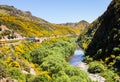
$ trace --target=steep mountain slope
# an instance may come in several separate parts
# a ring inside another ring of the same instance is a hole
[[[109,6],[107,10],[102,16],[98,18],[98,21],[100,25],[98,27],[97,31],[95,33],[93,38],[86,51],[86,54],[91,56],[95,59],[100,59],[100,58],[104,59],[104,58],[108,57],[113,54],[116,56],[118,56],[120,53],[120,1],[118,0],[113,0]]]
[[[96,73],[101,75],[107,80],[104,82],[119,82],[120,80],[120,0],[112,0],[112,1],[103,15],[98,18],[92,23],[89,26],[82,34],[80,34],[77,40],[77,42],[81,48],[83,48],[85,51],[86,56],[85,57],[84,62],[90,63],[89,64],[89,66],[88,71],[92,73]]]
[[[87,21],[83,20],[79,21],[81,22],[75,23],[70,22],[72,23],[63,23],[58,25],[61,25],[66,26],[70,26],[78,29],[79,30],[83,31],[85,28],[89,26],[89,23]]]
[[[75,29],[71,27],[66,26],[62,26],[54,24],[52,24],[40,18],[38,18],[34,16],[32,16],[30,12],[26,11],[28,12],[22,11],[17,9],[12,6],[2,5],[0,5],[0,29],[2,30],[3,27],[6,27],[8,29],[9,33],[4,32],[0,33],[0,36],[9,36],[14,35],[15,37],[15,34],[20,34],[18,35],[27,37],[34,36],[40,37],[45,36],[50,36],[61,35],[76,34],[80,32]]]
[[[89,26],[89,23],[87,21],[81,20],[80,23],[79,21],[75,27],[77,28],[81,28],[81,30],[83,30]]]
[[[94,21],[90,24],[89,23],[89,27],[88,25],[87,28],[81,32],[81,33],[78,38],[76,42],[77,42],[79,46],[85,50],[86,50],[86,49],[88,45],[91,41],[91,40],[94,35],[94,34],[98,28],[100,24],[99,20],[97,19]]]

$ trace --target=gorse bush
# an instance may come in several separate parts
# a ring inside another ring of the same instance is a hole
[[[19,68],[13,67],[14,68],[10,68],[8,71],[8,76],[19,81],[26,82],[26,78],[25,74],[23,74]]]
[[[103,66],[105,65],[103,65],[99,62],[96,61],[94,62],[89,63],[89,66],[88,71],[92,73],[98,73],[103,72],[105,67]]]
[[[36,76],[32,79],[28,82],[49,82],[49,80],[47,76],[43,75],[38,75]]]
[[[21,41],[21,43],[17,45],[15,45],[8,47],[4,47],[0,48],[2,52],[1,54],[0,52],[1,57],[4,61],[9,67],[8,66],[7,72],[4,68],[3,66],[2,70],[0,71],[3,78],[7,76],[12,78],[18,80],[18,82],[78,82],[92,82],[90,78],[89,79],[88,74],[83,71],[82,71],[78,68],[71,66],[65,59],[70,56],[74,52],[75,48],[76,47],[74,42],[75,40],[76,39],[71,37],[70,39],[65,37],[66,38],[54,38],[47,41],[45,41],[41,44],[32,42]],[[30,68],[33,68],[35,72],[36,75],[27,74],[27,75],[24,74],[20,71],[27,71],[29,74],[30,72]],[[5,53],[6,51],[7,49],[7,53]],[[5,68],[7,68],[6,66]],[[80,79],[77,79],[78,78]]]
[[[44,42],[44,47],[38,48],[34,50],[30,53],[32,60],[32,62],[39,64],[41,68],[45,71],[48,71],[50,76],[51,76],[52,80],[50,81],[55,82],[74,82],[78,81],[77,78],[79,78],[79,81],[82,82],[91,82],[91,81],[87,74],[79,69],[71,66],[65,61],[65,58],[68,57],[74,52],[75,48],[74,40],[68,40],[62,39],[64,40],[56,40],[56,42],[53,41],[52,43]],[[77,79],[74,81],[72,80]],[[47,45],[48,44],[50,45]],[[83,78],[84,77],[86,78]]]
[[[32,58],[32,62],[39,64],[41,64],[43,62],[43,58],[47,57],[48,55],[52,54],[52,52],[45,48],[38,48],[34,50],[30,53],[30,54]]]
[[[119,73],[120,73],[120,68],[119,70],[120,64],[120,56],[118,56],[115,58],[115,62],[113,66],[116,68]]]
[[[106,82],[120,82],[119,74],[118,76],[114,71],[110,69],[106,69],[103,73],[99,74],[102,76],[106,79]]]
[[[7,65],[3,62],[0,60],[0,79],[3,78],[7,77]]]
[[[84,62],[89,63],[93,61],[93,58],[88,56],[85,56],[84,61]]]
[[[21,35],[26,37],[35,36],[43,37],[44,36],[63,35],[73,34],[77,34],[79,33],[78,29],[76,29],[70,28],[66,26],[62,26],[48,23],[43,23],[35,22],[34,20],[34,22],[30,20],[27,20],[23,18],[16,16],[18,17],[14,16],[6,16],[0,15],[0,24],[7,26],[7,28],[8,28],[16,32],[21,34]]]

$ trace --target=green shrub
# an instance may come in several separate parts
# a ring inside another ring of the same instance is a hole
[[[68,75],[64,74],[66,75],[59,76],[61,77],[56,77],[53,82],[71,82],[71,81]]]
[[[116,64],[117,63],[120,63],[120,56],[117,56],[115,59]]]
[[[56,74],[54,74],[52,78],[53,78],[53,82],[71,82],[69,77],[64,71],[60,71]]]
[[[89,56],[85,56],[84,61],[84,62],[89,63],[93,61],[93,58]]]
[[[47,76],[43,75],[38,75],[34,77],[30,82],[49,82],[49,80]]]
[[[66,64],[65,60],[63,60],[60,56],[52,55],[50,56],[49,56],[45,58],[44,57],[44,61],[41,65],[41,68],[42,66],[43,70],[47,70],[49,72],[53,74],[57,73],[62,70],[64,69],[64,65]]]
[[[69,67],[65,68],[65,72],[70,78],[71,82],[92,82],[90,78],[89,78],[87,73],[75,67],[73,67],[67,66]]]
[[[115,59],[114,67],[117,68],[118,71],[120,71],[120,67],[119,69],[120,65],[120,56],[117,56]]]
[[[104,71],[104,67],[100,62],[94,61],[96,62],[91,62],[89,65],[88,71],[91,73],[99,73]]]
[[[115,47],[114,49],[113,47],[113,51],[118,52],[116,51],[120,51],[120,48],[119,47]]]
[[[94,82],[89,79],[88,78],[84,79],[77,76],[73,76],[69,79],[71,79],[71,82]],[[83,75],[83,77],[84,77],[84,76]]]
[[[26,82],[26,79],[25,74],[23,74],[19,68],[17,68],[13,67],[9,69],[8,72],[8,76],[19,81]]]
[[[26,82],[32,82],[32,80],[36,77],[34,75],[28,74],[26,76]]]
[[[28,64],[28,63],[21,62],[19,61],[20,66],[23,67],[24,70],[28,72],[30,72],[30,68]]]
[[[31,54],[30,56],[31,51],[25,51],[25,52],[21,54],[23,58],[24,58],[30,62],[32,61],[32,59]]]
[[[102,49],[99,49],[97,52],[98,56],[99,55],[102,53]]]
[[[4,30],[1,34],[4,36],[8,35],[12,32],[8,30]]]
[[[3,62],[0,60],[0,79],[3,78],[5,78],[7,75],[7,65]]]
[[[103,72],[105,73],[101,73],[101,77],[102,75],[106,80],[106,82],[115,82],[114,75],[115,77],[115,75],[114,71],[107,69],[107,70]]]
[[[34,50],[30,53],[32,60],[33,63],[36,63],[40,65],[43,61],[43,58],[48,57],[46,56],[50,55],[54,53],[48,49],[42,48],[38,48]]]

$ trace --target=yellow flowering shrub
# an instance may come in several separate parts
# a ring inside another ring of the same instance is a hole
[[[110,58],[108,57],[106,57],[105,60],[105,62],[108,62]]]
[[[115,55],[113,54],[112,53],[111,58],[115,58]]]
[[[83,48],[86,49],[88,45],[88,43],[86,42],[83,43]]]
[[[16,61],[12,62],[8,65],[12,67],[16,67],[20,68],[20,64]]]
[[[8,58],[7,56],[4,62],[8,64],[11,62],[11,57],[8,56]]]

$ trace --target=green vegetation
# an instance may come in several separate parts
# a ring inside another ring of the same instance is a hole
[[[87,27],[88,29],[89,23],[87,21],[83,20],[80,21],[76,23],[65,23],[59,24],[63,26],[67,26],[74,27],[76,29],[77,29],[81,32],[85,30]]]
[[[120,69],[119,71],[120,65],[120,47],[119,43],[120,29],[118,24],[120,23],[119,19],[120,15],[116,12],[119,12],[120,10],[120,8],[118,6],[120,5],[120,1],[118,0],[113,0],[109,6],[106,12],[91,24],[90,25],[88,29],[87,29],[80,35],[79,36],[77,41],[78,43],[85,51],[86,56],[84,60],[85,62],[89,63],[89,72],[96,73],[97,73],[105,77],[106,81],[107,82],[120,82]]]
[[[7,77],[7,66],[4,62],[0,60],[0,79],[3,78]]]
[[[47,78],[45,75],[39,75],[35,76],[32,80],[31,78],[28,82],[49,82],[48,76]]]
[[[10,39],[17,38],[17,36],[26,37],[49,37],[54,36],[54,38],[50,38],[49,40],[44,40],[41,44],[36,42],[23,41],[21,40],[16,44],[7,45],[5,46],[1,45],[0,48],[0,79],[7,79],[9,76],[9,79],[13,80],[17,80],[19,82],[92,82],[87,73],[83,71],[78,68],[72,66],[65,60],[73,53],[75,49],[75,42],[74,44],[75,38],[73,37],[60,37],[63,36],[71,36],[78,34],[79,32],[80,34],[77,41],[76,41],[81,48],[85,50],[86,58],[85,56],[84,62],[88,63],[89,65],[88,71],[91,73],[96,73],[106,78],[106,82],[120,82],[120,49],[119,40],[120,42],[120,24],[120,17],[119,19],[120,15],[118,12],[120,12],[120,1],[118,0],[113,0],[107,10],[102,16],[98,18],[92,23],[81,33],[82,28],[78,30],[78,28],[75,29],[71,27],[67,26],[62,26],[54,24],[51,24],[47,22],[42,19],[32,16],[30,12],[29,11],[25,12],[18,10],[12,6],[0,6],[0,39],[8,37],[6,38]],[[78,27],[82,27],[85,25],[78,25]]]
[[[73,79],[77,78],[81,78],[78,80],[83,81],[89,81],[91,80],[87,77],[88,78],[83,78],[83,74],[85,76],[87,76],[87,74],[80,70],[76,68],[69,65],[65,60],[65,58],[70,56],[73,52],[75,48],[75,46],[73,46],[73,42],[72,38],[71,40],[65,40],[67,39],[61,40],[59,39],[58,41],[54,43],[54,40],[52,44],[48,43],[47,44],[48,44],[50,45],[42,48],[40,48],[36,49],[31,52],[32,63],[33,62],[39,64],[43,70],[47,70],[50,74],[54,82],[59,82],[57,81],[66,82],[74,82],[77,80],[73,81]],[[43,44],[44,45],[46,45],[46,43],[45,41]]]
[[[15,79],[19,81],[20,82],[21,81],[25,82],[25,74],[23,74],[19,68],[17,68],[13,67],[13,68],[8,66],[6,63],[0,60],[0,79],[10,77],[11,79]]]
[[[89,63],[93,61],[93,58],[89,56],[85,56],[84,60],[83,61],[87,63]]]
[[[118,24],[120,23],[119,20],[120,15],[116,12],[120,11],[120,8],[118,7],[120,4],[119,0],[113,0],[108,8],[108,10],[100,17],[91,24],[88,26],[91,27],[87,29],[81,34],[80,34],[77,41],[80,46],[81,47],[85,50],[86,56],[84,60],[85,62],[89,63],[90,67],[89,66],[89,71],[93,73],[98,73],[104,77],[105,77],[106,81],[107,82],[120,82],[120,71],[119,69],[120,65],[119,59],[120,61],[120,48],[119,41],[120,29]],[[109,17],[109,21],[108,19]],[[95,62],[92,62],[93,61]]]
[[[89,63],[89,66],[88,71],[92,73],[99,73],[103,72],[105,67],[101,64],[98,62],[97,61]]]
[[[13,16],[0,16],[0,20],[1,20],[0,22],[1,24],[6,26],[13,31],[19,33],[17,34],[21,34],[21,36],[29,37],[32,36],[36,36],[40,37],[45,36],[62,35],[75,34],[77,34],[77,30],[71,27],[64,26],[54,25],[53,25],[49,23],[42,24],[40,23],[28,21],[19,17]],[[5,31],[4,35],[6,33]],[[7,34],[8,36],[8,33]],[[51,35],[52,34],[54,35]]]
[[[76,42],[77,42],[80,47],[85,50],[86,50],[88,46],[92,40],[91,40],[94,35],[100,24],[98,19],[97,19],[94,21],[83,31],[82,32],[79,36]]]
[[[101,76],[105,77],[106,81],[107,82],[116,82],[114,81],[120,82],[120,78],[119,77],[114,71],[109,69],[105,69],[103,73],[101,73]]]
[[[19,81],[20,82],[20,81],[25,82],[26,80],[25,74],[23,74],[19,68],[13,68],[15,67],[11,68],[8,70],[8,76]]]
[[[44,20],[33,16],[31,15],[30,11],[24,12],[13,7],[14,6],[1,5],[0,8],[0,39],[11,39],[27,37],[50,37],[50,38],[49,40],[46,40],[40,44],[40,43],[21,40],[9,41],[1,41],[0,52],[0,60],[4,65],[0,66],[1,72],[0,70],[1,79],[7,79],[9,76],[11,80],[16,80],[19,82],[74,82],[78,81],[85,82],[91,82],[91,80],[86,73],[81,70],[70,65],[66,60],[73,53],[75,49],[75,38],[73,37],[64,37],[66,36],[72,36],[76,35],[80,33],[80,29],[79,31],[78,28],[74,28],[69,26],[62,26],[54,24],[51,24]],[[54,37],[52,36],[60,38],[51,38]],[[63,39],[59,37],[62,37],[63,35]]]
[[[24,82],[60,82],[58,81],[65,82],[74,82],[78,81],[83,82],[92,82],[88,76],[88,74],[78,68],[71,66],[66,60],[66,58],[70,56],[74,51],[76,47],[75,44],[75,38],[73,37],[65,37],[61,38],[55,38],[48,40],[44,41],[42,44],[33,42],[21,41],[19,44],[15,45],[6,46],[0,47],[0,49],[2,53],[0,53],[0,59],[3,65],[1,65],[1,69],[0,73],[2,77],[0,78],[5,78],[9,77],[12,79]],[[35,75],[30,74],[31,70],[31,68],[34,69],[35,73]],[[27,72],[28,74],[22,72],[23,70]],[[6,66],[8,67],[5,67]]]
[[[12,6],[2,5],[0,5],[0,27],[1,25],[0,31],[1,31],[3,26],[9,29],[6,30],[15,32],[15,35],[18,34],[23,37],[23,36],[26,37],[34,36],[37,37],[49,36],[64,35],[72,34],[73,35],[79,34],[80,32],[79,30],[69,26],[61,26],[56,24],[52,24],[47,22],[44,20],[31,15],[31,13],[29,11],[25,12],[22,11],[17,9]],[[13,36],[12,33],[9,32],[9,35],[7,32],[8,38],[12,38],[11,35]],[[4,36],[2,37],[6,36],[6,32],[4,33],[3,31],[1,35],[1,32],[0,35]]]

